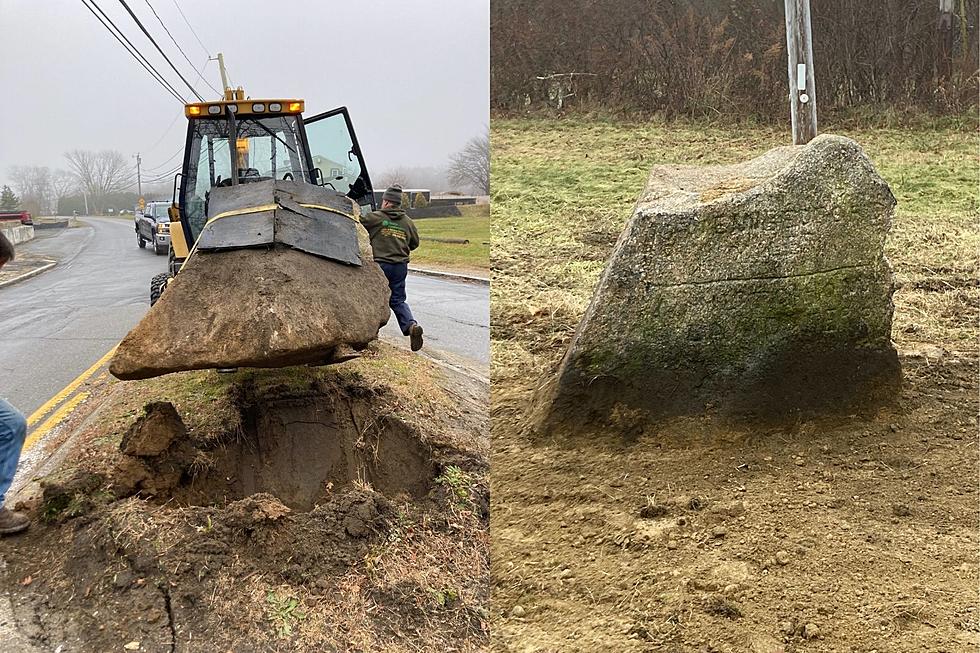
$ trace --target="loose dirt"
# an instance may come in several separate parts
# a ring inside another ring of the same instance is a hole
[[[507,515],[494,530],[494,648],[503,651],[711,651],[768,653],[806,651],[968,651],[980,645],[977,548],[976,360],[947,356],[940,360],[903,356],[906,379],[901,406],[882,411],[873,419],[800,423],[794,430],[770,432],[725,431],[695,422],[679,422],[658,432],[630,430],[590,434],[592,439],[530,444],[498,405],[494,416],[493,515]]]
[[[43,481],[44,495],[28,502],[39,522],[23,537],[0,541],[4,580],[11,593],[17,631],[44,650],[85,651],[215,651],[480,650],[488,640],[488,530],[486,384],[442,371],[418,358],[379,344],[360,360],[329,368],[180,373],[148,382],[114,383],[106,391],[99,411],[75,437],[76,456]]]

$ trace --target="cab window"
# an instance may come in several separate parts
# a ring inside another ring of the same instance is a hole
[[[182,196],[182,210],[193,240],[197,239],[206,221],[208,202],[212,187],[232,185],[232,156],[236,157],[239,184],[275,179],[292,179],[301,180],[309,174],[301,140],[298,135],[298,122],[296,116],[242,116],[236,122],[236,134],[229,140],[229,122],[226,116],[192,120],[188,159],[187,178],[183,181]]]

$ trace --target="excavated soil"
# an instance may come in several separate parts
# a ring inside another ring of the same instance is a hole
[[[790,428],[733,430],[693,420],[650,429],[628,423],[583,437],[545,442],[529,439],[520,410],[530,392],[494,395],[493,514],[494,650],[539,653],[558,651],[707,653],[932,652],[975,651],[980,644],[977,487],[977,361],[976,356],[933,349],[903,354],[904,384],[898,404],[869,417],[855,416],[831,420],[805,420]]]
[[[118,440],[97,431],[85,433],[74,463],[44,481],[44,496],[32,506],[39,522],[23,537],[4,540],[0,547],[7,587],[11,587],[17,630],[41,650],[191,652],[398,650],[481,650],[487,639],[488,501],[485,460],[486,417],[478,405],[480,390],[430,411],[427,420],[404,411],[405,397],[387,388],[327,372],[303,372],[316,378],[298,387],[261,386],[249,378],[228,387],[231,409],[225,430],[200,432],[193,416],[166,401],[147,401],[140,414],[122,418],[127,432]]]

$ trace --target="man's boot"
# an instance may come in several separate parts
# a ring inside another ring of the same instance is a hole
[[[28,516],[22,513],[12,511],[4,507],[0,509],[0,535],[11,535],[25,531],[30,525],[31,522]]]
[[[409,330],[410,342],[412,351],[417,351],[421,349],[423,345],[423,328],[417,323],[413,323]]]

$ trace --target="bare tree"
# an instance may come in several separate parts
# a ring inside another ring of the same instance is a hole
[[[448,171],[450,182],[461,187],[470,187],[482,194],[490,194],[490,145],[489,132],[488,130],[481,136],[472,138],[462,149],[451,157]]]
[[[378,178],[379,188],[387,188],[397,184],[403,187],[409,187],[410,172],[405,168],[400,166],[385,170]]]
[[[51,191],[51,176],[49,168],[42,166],[12,166],[9,170],[9,175],[21,199],[21,204],[24,209],[36,215],[40,215],[48,211]]]
[[[53,172],[51,179],[51,198],[54,212],[58,213],[61,200],[78,192],[78,181],[72,173],[62,169],[58,169]]]
[[[81,150],[73,150],[65,154],[71,174],[75,177],[84,192],[90,196],[97,213],[101,213],[104,209],[105,197],[110,194],[122,191],[134,184],[134,175],[126,158],[119,151],[107,150],[96,152]]]

